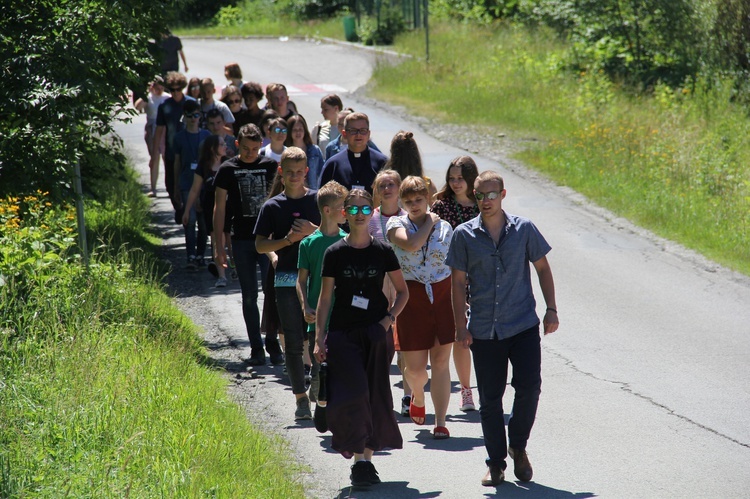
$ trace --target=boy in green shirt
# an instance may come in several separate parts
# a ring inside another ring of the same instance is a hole
[[[317,196],[317,203],[321,216],[321,226],[300,242],[298,262],[297,292],[307,325],[307,336],[310,343],[315,341],[315,333],[316,309],[322,281],[321,273],[324,253],[329,246],[346,236],[345,232],[338,227],[346,221],[343,208],[348,191],[344,186],[335,181],[330,181],[319,189]],[[310,399],[316,402],[319,386],[319,377],[314,376],[310,386]]]

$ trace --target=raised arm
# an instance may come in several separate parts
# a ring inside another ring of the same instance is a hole
[[[438,215],[434,213],[429,213],[425,222],[416,232],[410,234],[404,227],[391,228],[387,234],[388,240],[393,244],[406,251],[416,251],[425,245],[435,225],[440,219]]]

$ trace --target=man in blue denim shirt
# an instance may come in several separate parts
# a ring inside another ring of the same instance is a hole
[[[552,249],[530,220],[503,212],[502,203],[506,193],[502,176],[487,170],[479,175],[473,185],[481,215],[456,227],[446,261],[452,270],[452,292],[457,346],[472,350],[480,400],[480,417],[488,455],[486,476],[481,480],[484,486],[497,486],[504,480],[505,459],[508,454],[513,458],[515,476],[522,481],[531,481],[533,471],[526,453],[526,446],[535,418],[541,386],[541,355],[539,325],[531,283],[530,262],[536,270],[547,307],[544,322],[544,334],[554,333],[558,327],[553,275],[545,255]],[[508,360],[513,366],[512,386],[515,390],[515,397],[508,428],[508,445],[506,440],[502,399],[507,381]],[[470,316],[467,325],[466,308],[466,288],[469,282]]]

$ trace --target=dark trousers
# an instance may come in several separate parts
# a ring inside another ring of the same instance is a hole
[[[232,239],[233,257],[241,289],[243,317],[245,322],[253,358],[264,358],[263,349],[263,341],[260,331],[260,314],[257,302],[258,298],[258,282],[257,267],[261,268],[261,275],[266,275],[269,263],[267,256],[257,253],[254,240],[248,240]],[[266,339],[266,348],[269,354],[274,355],[280,353],[281,349],[278,341],[277,332],[267,332]]]
[[[285,362],[293,393],[298,394],[305,393],[306,389],[304,377],[303,353],[307,327],[295,287],[275,287],[276,301],[281,328],[284,333],[285,347]],[[311,374],[317,374],[318,364],[311,355],[313,364]],[[314,342],[310,342],[309,347],[314,347]]]
[[[378,451],[388,448],[402,449],[403,441],[393,410],[393,401],[389,375],[390,363],[387,341],[388,334],[379,323],[355,329],[329,331],[326,338],[328,373],[328,394],[327,419],[329,428],[332,433],[331,447],[348,459],[355,453],[363,453],[366,448]]]
[[[509,338],[501,340],[482,340],[474,339],[471,346],[480,402],[480,415],[485,444],[488,455],[487,463],[506,467],[507,446],[524,451],[535,419],[541,389],[541,355],[539,325],[529,329]],[[508,425],[508,442],[506,446],[506,439],[502,398],[506,387],[509,360],[514,369],[511,384],[515,391],[513,407]]]

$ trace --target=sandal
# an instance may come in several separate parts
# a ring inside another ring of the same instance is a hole
[[[443,439],[447,439],[450,437],[450,433],[448,429],[446,427],[442,426],[436,426],[433,431],[434,440],[435,439],[439,440]]]
[[[415,405],[413,396],[412,396],[409,408],[409,415],[413,422],[418,425],[424,425],[426,420],[426,407],[424,406],[420,407]],[[415,418],[421,418],[423,422],[418,422]]]

